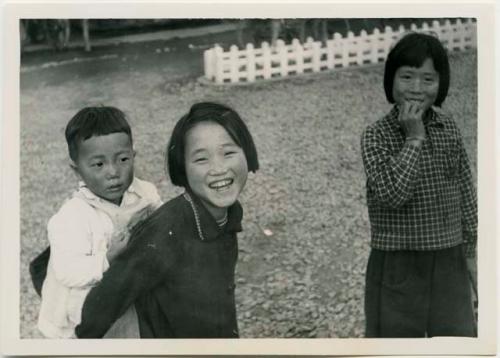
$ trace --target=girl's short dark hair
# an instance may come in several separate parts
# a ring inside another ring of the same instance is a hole
[[[86,140],[93,136],[99,136],[122,132],[127,134],[132,144],[132,135],[130,127],[123,112],[117,108],[108,106],[100,106],[96,107],[87,107],[82,109],[72,117],[66,126],[65,135],[68,146],[69,154],[72,160],[76,161],[78,157],[78,144],[82,141]]]
[[[450,70],[447,52],[437,37],[428,34],[420,33],[409,33],[399,40],[389,53],[385,64],[384,81],[384,87],[387,100],[391,103],[394,103],[393,92],[394,77],[397,69],[403,66],[420,67],[426,59],[430,58],[433,62],[434,67],[439,75],[439,87],[437,96],[434,105],[439,106],[443,103],[448,93],[450,78]]]
[[[175,126],[168,144],[166,156],[168,171],[172,184],[186,188],[189,187],[185,169],[185,155],[186,133],[193,127],[202,122],[213,122],[222,126],[228,133],[237,145],[242,148],[247,161],[249,171],[256,172],[259,167],[257,151],[252,137],[247,127],[236,111],[224,105],[210,102],[195,103],[190,109],[190,111],[179,120]]]

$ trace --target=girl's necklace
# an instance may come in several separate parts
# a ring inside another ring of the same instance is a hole
[[[226,210],[225,216],[220,220],[216,220],[218,226],[221,227],[225,226],[227,224],[228,220],[228,215]]]
[[[206,240],[202,232],[201,225],[198,212],[191,197],[190,196],[186,191],[183,195],[186,200],[188,201],[192,208],[194,215],[196,225],[199,236],[202,241]],[[222,227],[226,225],[228,221],[228,215],[226,210],[225,216],[221,219],[222,220],[216,221],[218,226]]]
[[[190,196],[186,191],[183,195],[186,200],[188,201],[191,206],[194,213],[195,221],[198,233],[201,240],[204,241],[205,239],[202,232],[201,227],[201,226],[197,210],[196,209],[191,197]]]

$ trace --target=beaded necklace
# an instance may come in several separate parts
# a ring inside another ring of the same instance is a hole
[[[218,220],[216,221],[218,226],[221,227],[225,226],[227,224],[228,220],[228,215],[226,210],[225,216],[220,220]]]
[[[194,214],[195,220],[196,225],[199,236],[199,237],[203,242],[205,239],[202,232],[201,227],[200,221],[199,217],[198,212],[190,196],[186,191],[183,195],[184,198],[188,201],[192,208]]]
[[[202,231],[198,212],[191,197],[190,196],[186,191],[183,195],[184,198],[188,201],[192,208],[194,214],[195,220],[196,225],[199,236],[199,238],[204,242],[205,238]],[[217,225],[222,228],[222,227],[226,225],[228,221],[228,216],[227,211],[224,217],[224,218],[219,221],[217,221]]]

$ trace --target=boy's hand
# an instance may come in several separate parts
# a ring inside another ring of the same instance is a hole
[[[144,220],[154,211],[154,207],[151,205],[145,205],[140,208],[134,207],[135,212],[129,217],[125,215],[115,216],[111,216],[114,224],[114,230],[110,241],[110,245],[107,252],[108,263],[112,261],[126,248],[130,238],[130,232],[136,224]]]
[[[129,241],[130,235],[128,229],[124,228],[115,230],[110,240],[110,245],[106,254],[107,259],[110,264],[117,256],[123,252],[127,245]]]
[[[115,229],[116,230],[132,229],[133,227],[152,213],[154,210],[153,206],[150,204],[139,203],[129,207],[124,210],[122,210],[118,213],[109,213]]]
[[[154,210],[153,206],[152,205],[148,205],[135,212],[130,218],[128,223],[127,224],[127,228],[129,231],[133,229],[137,224],[145,220]]]
[[[423,109],[418,102],[410,101],[404,101],[400,106],[400,110],[398,120],[406,135],[406,137],[419,138],[424,139],[426,134],[425,133],[425,128],[423,122]]]

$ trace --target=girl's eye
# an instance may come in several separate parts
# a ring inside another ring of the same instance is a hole
[[[91,166],[93,167],[100,168],[104,165],[103,164],[102,162],[95,162],[97,163],[92,163]]]
[[[228,151],[223,154],[226,156],[233,156],[231,155],[236,154],[236,151]]]
[[[200,158],[196,158],[194,159],[194,163],[203,163],[207,161],[207,158],[201,157]]]
[[[121,160],[119,161],[124,162],[126,162],[131,158],[127,157],[123,157],[119,159]]]

